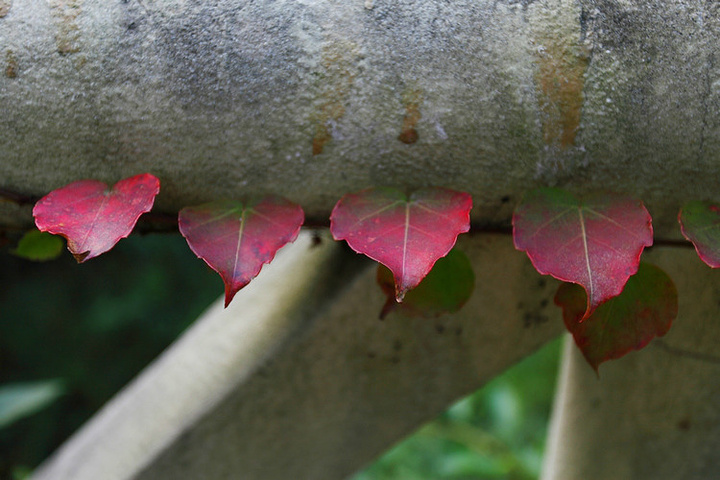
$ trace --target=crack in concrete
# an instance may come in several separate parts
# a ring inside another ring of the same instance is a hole
[[[670,354],[685,358],[716,365],[720,365],[720,357],[710,354],[683,349],[669,345],[665,341],[657,339],[651,344]]]
[[[709,127],[708,120],[710,99],[712,92],[712,72],[714,71],[715,61],[715,56],[714,52],[711,52],[707,61],[704,76],[704,90],[702,98],[701,125],[698,149],[698,154],[696,162],[700,164],[703,160],[705,145],[705,141]]]
[[[700,134],[696,164],[700,164],[703,160],[705,149],[705,141],[707,136],[707,132],[709,128],[708,117],[710,110],[709,104],[712,92],[712,73],[715,67],[715,52],[711,49],[709,55],[706,61],[703,78],[704,82],[704,90],[701,101],[701,125]],[[705,9],[703,3],[702,16],[702,29],[706,31],[709,14]],[[712,39],[712,28],[709,33]]]

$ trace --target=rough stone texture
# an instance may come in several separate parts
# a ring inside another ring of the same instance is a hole
[[[201,1],[4,0],[0,2],[0,73],[0,188],[34,196],[87,176],[110,182],[147,170],[163,181],[157,209],[171,213],[183,206],[219,197],[236,197],[261,192],[281,193],[302,204],[311,219],[326,221],[333,203],[345,193],[378,184],[412,188],[435,183],[472,193],[477,206],[473,215],[477,223],[506,224],[523,191],[539,185],[557,185],[580,191],[607,189],[630,192],[648,202],[659,235],[677,238],[676,213],[683,200],[704,198],[720,200],[716,173],[720,151],[720,69],[717,60],[720,47],[720,3],[703,0],[642,1],[590,0],[342,1],[317,0]],[[0,224],[30,224],[29,207],[20,210],[0,201]]]
[[[720,293],[720,277],[700,261],[692,250],[679,252],[675,249],[653,249],[645,258],[666,270],[676,283],[679,296],[679,316],[665,338],[653,340],[643,351],[629,354],[621,359],[601,365],[598,378],[571,341],[567,345],[545,462],[542,480],[676,480],[706,480],[717,477],[720,466],[717,443],[720,436],[720,358],[717,354],[720,332],[717,322]]]
[[[304,234],[237,295],[227,311],[218,303],[187,333],[68,442],[34,475],[34,480],[106,480],[301,479],[316,480],[344,478],[418,426],[442,411],[450,402],[474,390],[561,331],[560,313],[550,301],[557,284],[536,274],[525,256],[514,250],[507,236],[465,236],[460,245],[471,259],[476,273],[476,290],[461,312],[436,319],[408,319],[391,312],[383,322],[377,318],[385,299],[375,280],[376,268],[367,261],[358,275],[343,273],[357,271],[358,256],[325,237],[320,246],[312,247],[310,235]]]

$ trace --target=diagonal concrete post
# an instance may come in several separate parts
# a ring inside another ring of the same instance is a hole
[[[457,314],[433,320],[404,318],[392,313],[382,322],[377,317],[385,299],[375,281],[375,268],[324,235],[320,245],[314,246],[309,234],[302,234],[295,244],[285,249],[224,311],[218,302],[174,345],[113,400],[36,472],[33,480],[157,480],[238,478],[249,479],[338,479],[346,477],[462,395],[467,394],[559,333],[561,326],[557,310],[549,304],[554,287],[535,273],[525,256],[515,251],[508,236],[477,236],[464,238],[460,245],[473,261],[478,287],[467,305]]]

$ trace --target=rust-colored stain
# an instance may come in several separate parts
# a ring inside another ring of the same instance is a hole
[[[6,59],[5,76],[12,79],[17,77],[18,73],[18,62],[17,58],[12,50],[6,50]]]
[[[0,0],[0,18],[5,17],[9,12],[12,6],[12,0]]]
[[[312,151],[313,155],[318,155],[322,153],[325,145],[332,139],[332,137],[327,124],[319,123],[316,128],[316,132],[312,142]]]
[[[589,57],[585,48],[581,44],[565,42],[557,37],[540,42],[543,47],[539,53],[538,66],[535,79],[539,97],[540,108],[543,115],[543,137],[546,145],[558,145],[563,149],[574,144],[577,131],[580,123],[583,101],[584,76],[589,62]]]
[[[420,91],[416,89],[412,89],[406,91],[403,95],[403,103],[406,110],[400,135],[397,137],[400,141],[406,144],[413,144],[419,139],[419,135],[416,129],[417,123],[421,118],[420,107],[422,103],[422,96]]]
[[[76,21],[81,12],[82,0],[51,0],[49,2],[57,30],[56,37],[56,44],[58,53],[62,55],[66,55],[79,52],[80,48],[79,42],[80,38],[80,31]]]
[[[322,153],[325,147],[332,139],[331,124],[344,116],[345,112],[345,102],[351,90],[355,77],[355,69],[354,60],[357,55],[354,43],[339,41],[330,42],[323,48],[322,61],[323,71],[321,95],[321,100],[317,115],[315,134],[312,141],[312,151],[314,156]]]

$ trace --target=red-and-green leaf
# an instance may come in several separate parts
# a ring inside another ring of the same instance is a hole
[[[513,235],[515,246],[518,250],[526,251],[536,269],[542,274],[549,274],[560,280],[582,285],[588,294],[584,317],[589,316],[600,304],[621,293],[629,277],[637,271],[641,253],[646,246],[653,245],[651,217],[641,202],[624,195],[616,194],[592,195],[581,200],[561,189],[545,188],[529,192],[515,211],[513,218]]]
[[[475,277],[468,257],[456,247],[445,256],[439,259],[425,278],[413,289],[406,293],[402,303],[395,302],[395,285],[392,272],[386,267],[378,264],[377,280],[383,291],[387,296],[387,300],[380,314],[381,319],[391,312],[397,312],[406,316],[430,318],[459,311],[471,296],[474,288]]]
[[[118,182],[110,190],[105,183],[94,180],[83,180],[75,182],[51,192],[37,202],[33,210],[36,225],[40,231],[61,235],[66,238],[68,249],[79,263],[93,258],[111,249],[120,239],[128,236],[143,213],[150,211],[160,188],[160,182],[155,176],[146,173],[127,178]]]
[[[563,308],[563,316],[566,327],[572,334],[576,343],[591,366],[597,371],[599,365],[604,361],[621,357],[632,350],[639,350],[648,344],[653,338],[664,335],[669,329],[678,312],[677,289],[668,275],[658,267],[642,262],[636,275],[630,277],[622,293],[599,306],[592,315],[583,321],[586,305],[586,294],[581,286],[571,283],[565,283],[560,286],[555,297],[555,303]]]
[[[185,208],[179,212],[179,228],[193,252],[221,276],[225,285],[225,307],[229,304],[237,292],[259,273],[263,265],[270,262],[281,247],[296,239],[304,220],[304,213],[300,206],[278,196],[266,196],[264,198],[246,203],[228,200],[217,201],[198,206]]]
[[[720,267],[720,206],[708,202],[694,201],[684,205],[679,214],[678,219],[681,226],[681,230],[685,238],[693,243],[698,254],[702,261],[711,267],[716,268]]]
[[[459,234],[470,230],[469,213],[472,207],[472,200],[469,194],[442,188],[427,188],[421,189],[408,196],[398,190],[389,188],[373,188],[356,193],[345,195],[334,207],[331,217],[331,232],[336,240],[345,240],[356,252],[364,254],[388,267],[393,273],[395,281],[395,295],[398,302],[402,300],[407,291],[417,286],[428,273],[439,257],[445,256],[453,247]]]

